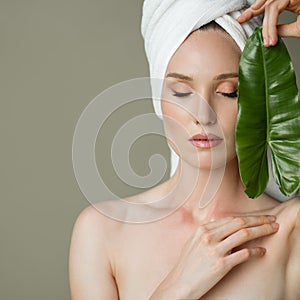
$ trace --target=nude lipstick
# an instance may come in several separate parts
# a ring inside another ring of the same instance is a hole
[[[197,134],[188,140],[195,146],[195,147],[203,149],[209,149],[214,147],[220,144],[223,140],[222,138],[213,134]]]

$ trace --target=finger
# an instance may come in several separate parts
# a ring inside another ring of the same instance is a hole
[[[219,219],[212,221],[209,222],[204,224],[201,224],[196,231],[196,232],[195,236],[199,238],[203,233],[207,232],[211,232],[215,229],[218,228],[222,228],[222,226],[223,226],[230,222],[235,218],[233,217],[227,217],[225,218]]]
[[[230,219],[227,223],[224,223],[222,227],[213,228],[213,229],[209,231],[210,234],[214,236],[216,241],[221,241],[242,229],[254,227],[272,223],[276,221],[276,217],[274,216],[262,215],[258,216],[252,216],[234,217]]]
[[[195,232],[195,233],[190,236],[192,237],[190,237],[193,242],[198,244],[199,242],[199,240],[202,236],[202,241],[205,241],[206,239],[206,242],[210,241],[215,240],[212,235],[211,232],[216,228],[222,227],[225,224],[231,221],[232,219],[232,217],[226,217],[228,218],[224,218],[213,221],[203,224],[200,225]]]
[[[258,9],[254,9],[251,7],[247,9],[238,17],[237,21],[240,23],[243,23],[250,20],[250,19],[263,13],[264,11],[264,7],[262,7]]]
[[[251,227],[252,226],[261,225],[267,223],[275,222],[276,220],[276,216],[272,215],[257,215],[252,216],[232,216],[223,218],[208,222],[208,223],[204,224],[205,228],[208,230],[212,230],[218,228],[222,229],[224,227],[221,227],[230,224],[234,226],[232,227],[236,227],[236,230],[241,229],[240,225],[247,227],[247,226]],[[234,232],[236,231],[232,231],[230,234]]]
[[[261,247],[256,247],[254,248],[245,248],[241,250],[235,252],[225,257],[225,262],[228,266],[231,269],[236,266],[240,264],[245,262],[254,257],[261,257],[265,255],[266,251],[266,249]]]
[[[283,37],[300,37],[300,16],[298,16],[297,21],[293,23],[289,24],[282,24],[277,26],[278,32],[279,35]]]
[[[248,9],[244,11],[237,19],[238,22],[241,23],[247,22],[249,20],[253,17],[253,13],[251,9]]]
[[[261,8],[262,8],[262,6],[268,1],[266,0],[258,0],[253,4],[251,6],[252,9],[257,10]]]
[[[244,228],[235,233],[227,238],[221,243],[224,255],[226,253],[232,249],[242,245],[243,244],[252,240],[272,234],[273,234],[278,231],[279,227],[279,223],[273,223],[269,224],[266,224],[259,226],[248,228]]]
[[[265,7],[265,12],[263,24],[263,31],[264,43],[266,47],[276,45],[278,38],[277,26],[279,15],[282,12],[283,8],[282,6],[281,8],[277,2],[269,2]]]
[[[269,19],[269,15],[267,12],[264,16],[262,27],[262,33],[265,47],[269,47],[270,43],[269,44],[268,28]]]

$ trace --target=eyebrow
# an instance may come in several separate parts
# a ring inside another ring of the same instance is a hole
[[[223,73],[225,74],[220,74],[214,77],[214,80],[222,80],[232,78],[238,78],[238,73]]]
[[[179,73],[168,73],[166,77],[166,78],[171,77],[178,79],[179,79],[186,81],[192,81],[194,80],[190,77]]]
[[[183,80],[186,81],[193,81],[193,78],[179,73],[168,73],[166,77],[166,78],[170,77]],[[232,78],[236,78],[238,77],[238,73],[223,73],[214,77],[213,80],[222,80]]]

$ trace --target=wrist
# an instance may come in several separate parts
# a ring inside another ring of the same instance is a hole
[[[152,295],[149,299],[150,300],[163,300],[168,299],[173,300],[182,299],[187,299],[185,298],[189,297],[189,291],[188,293],[189,288],[182,285],[176,284],[172,285],[164,286],[159,286]]]
[[[171,300],[184,299],[186,298],[186,294],[179,288],[175,287],[177,288],[172,288],[161,290],[159,290],[155,291],[149,299],[150,300],[164,300],[168,299]]]

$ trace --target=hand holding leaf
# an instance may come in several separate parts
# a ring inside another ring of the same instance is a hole
[[[266,47],[276,45],[278,39],[278,35],[285,37],[291,36],[292,37],[300,37],[300,0],[257,0],[251,7],[244,11],[244,12],[238,19],[239,23],[243,23],[256,16],[264,13],[263,28],[262,32],[264,39],[264,44]],[[295,13],[299,15],[296,21],[289,24],[285,24],[277,25],[278,21],[279,14],[285,10],[287,10]]]

